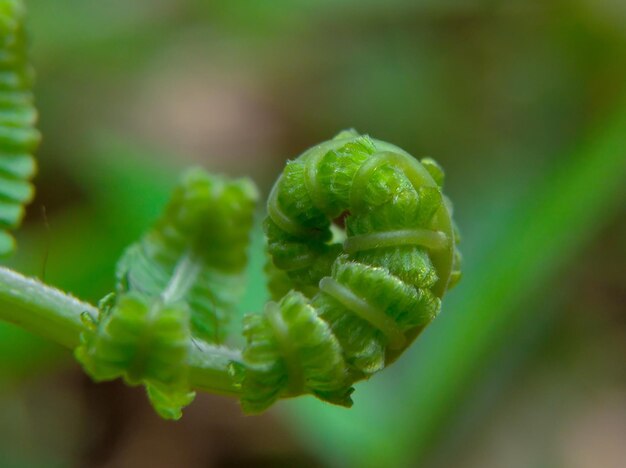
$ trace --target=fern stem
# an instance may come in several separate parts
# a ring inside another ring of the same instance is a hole
[[[0,320],[15,324],[28,331],[48,339],[72,350],[76,348],[80,341],[80,334],[84,331],[86,326],[82,318],[85,314],[95,321],[99,313],[98,309],[91,304],[79,300],[67,293],[46,285],[35,279],[29,278],[5,267],[0,267]],[[190,344],[188,363],[192,388],[225,395],[236,395],[239,391],[229,372],[230,363],[242,360],[237,350],[211,345],[195,339]]]
[[[180,260],[176,267],[173,275],[161,296],[164,304],[169,304],[177,302],[188,293],[195,283],[199,274],[202,270],[202,265],[200,261],[194,259],[194,257],[188,251]]]
[[[29,278],[4,267],[0,267],[0,301],[6,304],[0,308],[0,319],[18,325],[26,330],[49,339],[66,347],[72,349],[79,344],[79,337],[84,325],[81,318],[82,314],[87,314],[95,319],[98,314],[98,310],[90,304],[80,301],[72,296],[59,290],[46,285],[35,279]]]
[[[344,241],[344,249],[347,253],[352,254],[361,251],[371,250],[388,247],[404,246],[411,245],[420,246],[435,250],[442,249],[448,246],[450,241],[444,232],[418,228],[394,231],[380,232],[350,237]]]
[[[235,350],[221,346],[212,345],[208,343],[194,339],[192,342],[192,347],[189,358],[189,378],[191,385],[194,389],[227,396],[238,396],[240,392],[239,386],[235,382],[231,375],[230,368],[231,364],[235,362],[238,363],[242,361],[240,350]]]

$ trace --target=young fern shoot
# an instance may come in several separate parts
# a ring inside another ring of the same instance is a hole
[[[179,418],[181,407],[191,402],[194,395],[190,384],[187,365],[191,351],[205,341],[220,346],[226,336],[226,328],[242,291],[242,272],[245,267],[249,232],[251,228],[257,195],[254,186],[247,180],[231,181],[196,169],[186,172],[160,220],[139,242],[128,248],[118,265],[116,293],[102,300],[99,317],[82,333],[82,344],[76,349],[76,357],[95,380],[109,380],[121,377],[130,384],[146,384],[150,400],[161,415],[168,418]]]
[[[269,196],[264,227],[267,239],[269,288],[273,298],[260,313],[246,314],[242,333],[246,343],[243,349],[229,348],[229,323],[243,289],[249,239],[258,194],[252,182],[211,175],[198,168],[186,172],[160,219],[142,239],[128,248],[118,264],[116,289],[96,307],[11,270],[0,267],[0,318],[71,348],[87,373],[97,381],[121,378],[130,385],[144,385],[154,409],[165,419],[178,419],[199,390],[238,397],[246,413],[261,413],[279,399],[309,394],[329,403],[350,407],[354,384],[370,377],[395,361],[440,311],[442,297],[460,278],[460,257],[450,201],[442,194],[443,170],[431,159],[418,160],[397,146],[348,130],[312,148],[288,163]],[[31,154],[38,141],[31,90],[32,76],[24,57],[23,12],[20,0],[0,0],[0,229],[16,225],[32,192],[29,182],[35,167]],[[0,254],[12,250],[12,237],[0,230]]]
[[[80,341],[75,354],[89,375],[98,381],[122,378],[130,385],[144,384],[154,408],[165,418],[178,419],[184,406],[191,402],[196,389],[238,397],[246,413],[261,413],[279,399],[309,394],[330,403],[350,407],[353,384],[366,379],[395,361],[439,311],[443,295],[459,278],[458,236],[451,218],[450,202],[441,194],[442,170],[430,159],[421,163],[393,145],[345,131],[336,138],[318,145],[287,165],[268,201],[268,216],[264,223],[271,262],[268,268],[273,293],[289,291],[266,305],[262,312],[244,316],[244,350],[225,347],[226,327],[241,290],[249,232],[253,222],[256,191],[250,180],[231,180],[196,169],[186,172],[159,222],[138,243],[131,246],[119,262],[116,292],[102,300],[96,313],[92,306],[12,272],[0,269],[0,298],[36,315],[25,320],[1,311],[0,316],[41,334],[40,322],[55,324],[55,332],[46,335],[69,347]],[[345,224],[345,235],[331,228],[331,222],[341,216]],[[33,294],[12,296],[24,284]],[[314,202],[316,196],[328,203],[322,210]]]
[[[273,264],[268,267],[272,277],[271,286],[277,302],[270,303],[261,315],[246,316],[244,333],[248,341],[238,375],[242,386],[242,406],[248,412],[261,412],[279,398],[309,393],[331,403],[351,406],[352,385],[359,380],[367,379],[395,360],[438,313],[444,293],[459,280],[460,255],[456,247],[458,236],[452,220],[451,205],[442,193],[443,171],[432,159],[418,161],[396,146],[361,135],[351,130],[312,148],[288,164],[269,197],[265,230]],[[345,232],[336,241],[330,226],[336,218],[345,222]],[[291,289],[281,300],[276,296]]]
[[[260,413],[281,398],[310,394],[335,405],[350,406],[354,383],[367,379],[394,361],[438,314],[443,295],[459,278],[458,236],[451,217],[451,203],[442,195],[443,171],[430,159],[419,161],[393,145],[348,131],[315,147],[289,163],[270,194],[265,224],[274,298],[261,313],[248,314],[244,319],[245,348],[241,352],[223,347],[225,325],[234,308],[245,262],[248,232],[251,227],[256,193],[250,181],[232,181],[194,170],[185,175],[160,221],[139,243],[130,247],[119,264],[117,294],[103,301],[96,324],[89,321],[76,354],[88,373],[98,381],[122,377],[130,384],[145,384],[151,401],[163,417],[176,418],[193,397],[194,382],[189,373],[190,352],[196,348],[222,360],[213,372],[223,382],[219,385],[206,378],[204,388],[217,391],[226,379],[228,392],[240,398],[245,413]],[[346,232],[331,228],[332,222],[341,217]]]

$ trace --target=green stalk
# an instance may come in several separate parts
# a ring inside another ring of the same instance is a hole
[[[96,307],[55,288],[48,286],[35,279],[29,278],[4,267],[0,267],[0,320],[15,324],[27,331],[43,337],[74,351],[80,342],[80,334],[87,328],[82,318],[85,314],[95,321],[100,311]],[[238,394],[238,388],[231,378],[229,370],[230,363],[241,359],[238,351],[216,346],[194,339],[190,344],[188,363],[190,380],[193,388],[218,394],[234,396]]]
[[[98,315],[98,309],[92,305],[81,301],[66,293],[46,285],[35,279],[28,278],[18,273],[4,267],[0,267],[0,303],[5,303],[0,309],[0,319],[15,324],[28,331],[41,336],[71,349],[75,348],[79,343],[80,334],[84,327],[81,317],[85,313],[95,320]]]
[[[241,361],[241,353],[237,350],[233,350],[225,347],[212,345],[194,338],[192,341],[188,364],[189,374],[189,379],[194,389],[211,393],[229,396],[238,396],[240,392],[239,386],[234,383],[229,370],[231,363]]]

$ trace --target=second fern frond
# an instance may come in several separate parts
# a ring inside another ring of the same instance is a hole
[[[20,223],[24,214],[24,205],[32,200],[34,191],[30,181],[36,170],[35,160],[32,156],[39,142],[40,136],[35,127],[37,112],[33,103],[32,87],[34,74],[28,62],[26,37],[24,29],[24,9],[22,0],[0,0],[0,256],[12,253],[16,243],[8,230],[17,227]]]

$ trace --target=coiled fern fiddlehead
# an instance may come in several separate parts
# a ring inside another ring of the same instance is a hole
[[[274,296],[292,288],[280,301],[269,303],[262,314],[245,317],[244,333],[248,341],[240,371],[243,408],[249,412],[262,411],[280,397],[310,393],[327,402],[349,406],[353,383],[370,377],[395,360],[438,313],[444,293],[459,280],[460,255],[456,247],[458,236],[452,220],[451,204],[442,193],[443,172],[433,160],[425,159],[420,162],[396,146],[346,130],[333,139],[314,147],[289,163],[270,194],[264,226],[273,265],[269,266]],[[345,223],[345,233],[334,234],[330,224],[339,218]]]

